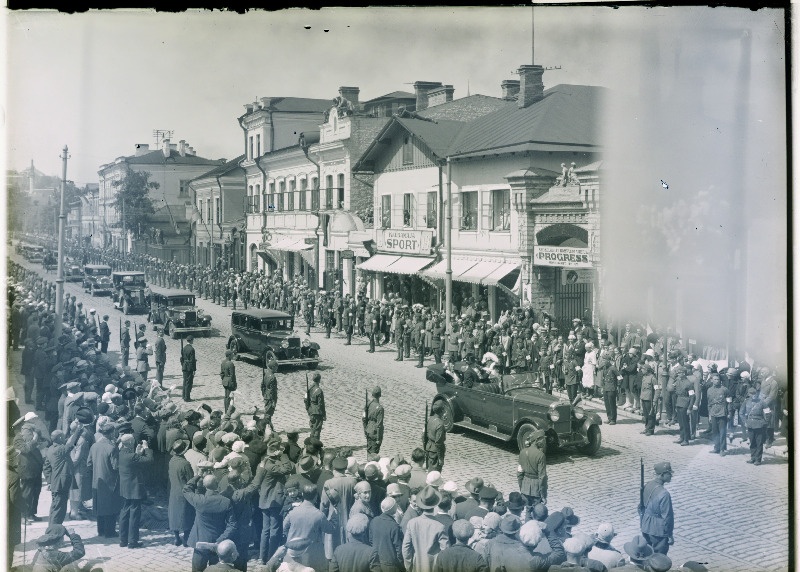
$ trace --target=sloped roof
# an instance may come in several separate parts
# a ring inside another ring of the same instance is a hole
[[[449,150],[451,156],[496,149],[528,143],[546,143],[554,145],[578,145],[588,147],[601,146],[599,119],[601,100],[608,91],[604,87],[560,84],[545,91],[543,99],[525,108],[519,108],[516,101],[508,102],[499,110],[469,122]]]
[[[417,112],[418,115],[436,120],[445,119],[460,121],[470,121],[504,107],[508,102],[500,98],[479,94],[475,94],[433,106]]]
[[[192,181],[196,181],[201,179],[212,178],[225,175],[233,171],[238,170],[244,171],[238,164],[244,159],[244,155],[239,155],[239,156],[218,166],[203,174],[191,180]]]
[[[447,156],[449,148],[456,137],[467,124],[459,121],[442,120],[435,122],[420,119],[406,118],[393,118],[397,122],[422,140],[434,154],[442,158]]]
[[[262,100],[268,100],[269,107],[275,111],[290,112],[323,112],[332,106],[332,99],[321,99],[294,97],[267,97]]]
[[[396,91],[375,98],[361,103],[363,104],[372,103],[376,103],[381,101],[395,99],[416,99],[416,95],[413,93],[402,91]]]
[[[125,157],[125,161],[129,164],[162,164],[166,162],[172,164],[195,165],[219,165],[221,161],[217,160],[207,159],[199,156],[187,154],[183,156],[176,150],[170,150],[169,158],[165,157],[161,149],[158,149],[138,156],[134,155]]]

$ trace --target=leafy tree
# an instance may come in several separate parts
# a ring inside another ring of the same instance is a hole
[[[116,196],[110,205],[122,216],[117,226],[122,226],[123,219],[126,229],[130,230],[138,238],[140,229],[148,227],[147,223],[149,215],[155,212],[149,193],[150,189],[157,190],[160,186],[158,182],[150,181],[151,173],[143,171],[137,172],[129,170],[125,177],[111,183],[117,190]]]

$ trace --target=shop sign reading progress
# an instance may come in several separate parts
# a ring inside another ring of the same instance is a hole
[[[408,230],[380,229],[377,234],[377,248],[379,251],[392,252],[404,254],[418,254],[425,255],[430,254],[433,232],[422,230]]]
[[[588,248],[544,246],[534,246],[534,257],[533,264],[539,266],[569,267],[574,268],[592,268]]]

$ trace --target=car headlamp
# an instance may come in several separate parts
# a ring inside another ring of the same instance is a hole
[[[286,349],[289,347],[289,343],[288,340],[283,340],[280,345],[281,345],[281,348]]]
[[[302,346],[308,348],[306,347],[310,347],[311,343],[312,342],[308,339],[304,339],[302,342]]]
[[[576,419],[581,420],[585,417],[585,412],[583,408],[579,407],[575,407],[573,411],[574,415]]]
[[[556,408],[558,406],[558,402],[554,402],[549,406],[550,412],[549,410],[548,415],[551,420],[551,421],[556,422],[560,419],[560,415]]]

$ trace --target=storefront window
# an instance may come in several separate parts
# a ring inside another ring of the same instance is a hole
[[[477,230],[478,214],[478,194],[477,190],[472,192],[461,192],[461,219],[460,230],[471,231]]]

